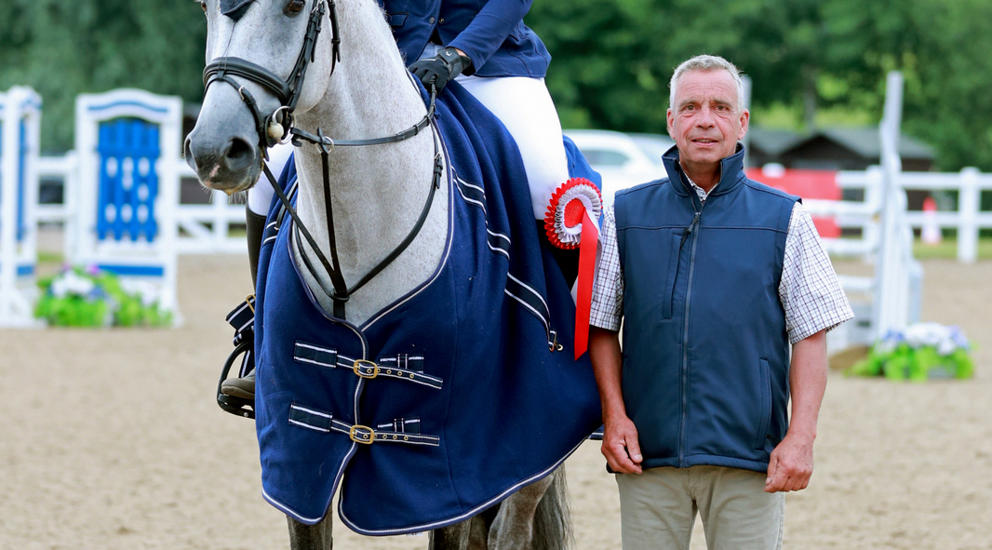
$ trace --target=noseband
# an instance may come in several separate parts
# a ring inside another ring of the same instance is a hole
[[[267,157],[266,149],[285,139],[292,124],[292,113],[297,104],[309,64],[314,61],[316,44],[322,25],[325,10],[329,14],[332,36],[331,75],[340,59],[340,42],[334,0],[315,0],[309,16],[303,44],[288,79],[284,80],[267,68],[238,57],[219,57],[205,67],[203,74],[205,92],[213,82],[220,80],[227,83],[238,90],[239,94],[250,110],[255,122],[263,157]],[[280,100],[281,106],[267,116],[262,115],[252,94],[242,85],[234,80],[232,76],[244,78],[261,86]]]
[[[315,0],[310,12],[303,43],[289,78],[285,80],[266,68],[238,57],[220,57],[207,64],[203,73],[205,90],[216,81],[225,82],[236,89],[254,119],[262,158],[267,160],[267,148],[292,136],[293,145],[298,148],[305,142],[317,145],[321,152],[325,209],[331,256],[330,262],[300,219],[290,199],[279,186],[274,176],[263,160],[262,168],[279,199],[293,220],[297,235],[305,238],[331,280],[334,289],[326,288],[321,278],[317,277],[312,266],[301,251],[304,262],[326,295],[332,299],[335,316],[343,319],[345,315],[345,304],[353,293],[379,273],[405,250],[417,235],[425,222],[443,171],[443,162],[435,136],[434,143],[434,165],[433,176],[427,199],[416,223],[401,243],[353,286],[347,287],[341,274],[336,245],[330,192],[329,153],[336,146],[363,146],[397,142],[413,137],[430,124],[434,116],[436,92],[432,85],[428,113],[414,125],[393,135],[375,138],[354,140],[335,140],[325,136],[319,128],[315,134],[293,127],[293,112],[298,102],[309,64],[314,61],[317,40],[321,30],[324,13],[328,14],[332,31],[331,75],[340,59],[340,43],[334,0]],[[253,95],[242,84],[235,80],[235,76],[258,84],[279,99],[281,105],[271,113],[263,116]]]

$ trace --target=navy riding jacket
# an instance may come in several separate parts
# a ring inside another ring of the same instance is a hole
[[[703,203],[689,186],[679,166],[677,149],[673,147],[662,157],[669,177],[616,193],[615,204],[618,249],[625,284],[622,388],[627,411],[637,428],[646,468],[663,466],[684,467],[706,464],[766,472],[770,453],[787,431],[788,379],[790,352],[783,309],[778,296],[787,232],[796,198],[746,178],[742,170],[743,150],[721,161],[721,180]]]
[[[453,46],[465,52],[473,62],[474,75],[488,77],[522,76],[544,78],[550,61],[550,55],[538,35],[522,22],[533,0],[467,0],[455,1],[433,0],[379,0],[385,10],[397,44],[408,65],[416,61],[431,41],[444,46]]]

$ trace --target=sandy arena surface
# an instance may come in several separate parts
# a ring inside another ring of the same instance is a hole
[[[251,422],[223,413],[214,403],[213,392],[220,366],[230,349],[231,332],[222,318],[250,287],[244,258],[185,256],[180,263],[180,299],[186,325],[172,330],[0,330],[0,469],[0,549],[276,549],[289,547],[284,516],[261,500],[255,436]],[[966,266],[949,261],[927,261],[925,267],[923,320],[960,325],[976,347],[977,376],[971,381],[916,384],[849,378],[832,371],[820,420],[814,479],[809,490],[788,496],[785,547],[800,549],[992,549],[992,298],[992,261]],[[615,482],[604,470],[597,443],[587,442],[567,462],[577,550],[619,548],[619,510]],[[338,549],[425,549],[426,535],[372,538],[358,536],[335,524]],[[698,524],[692,548],[705,548]]]

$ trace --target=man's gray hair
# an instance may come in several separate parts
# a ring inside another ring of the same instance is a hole
[[[674,109],[676,86],[678,80],[687,72],[698,70],[702,71],[719,70],[725,70],[733,76],[737,89],[738,103],[737,108],[742,111],[744,108],[744,85],[739,71],[735,65],[722,57],[710,55],[698,55],[687,60],[682,63],[676,68],[670,81],[670,107]]]

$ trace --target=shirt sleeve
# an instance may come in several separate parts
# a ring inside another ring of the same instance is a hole
[[[786,327],[791,345],[823,330],[829,330],[850,319],[854,316],[846,295],[841,288],[839,280],[808,212],[797,202],[793,208],[786,240],[782,275],[779,287],[779,296],[785,313]]]
[[[472,60],[472,69],[476,70],[485,65],[486,61],[499,49],[513,30],[523,19],[531,7],[532,0],[489,0],[476,15],[471,22],[448,46],[455,47],[464,52]]]
[[[590,324],[599,328],[619,332],[621,321],[624,286],[618,251],[614,211],[612,207],[608,207],[605,212],[604,219],[600,233],[600,238],[591,305]]]

